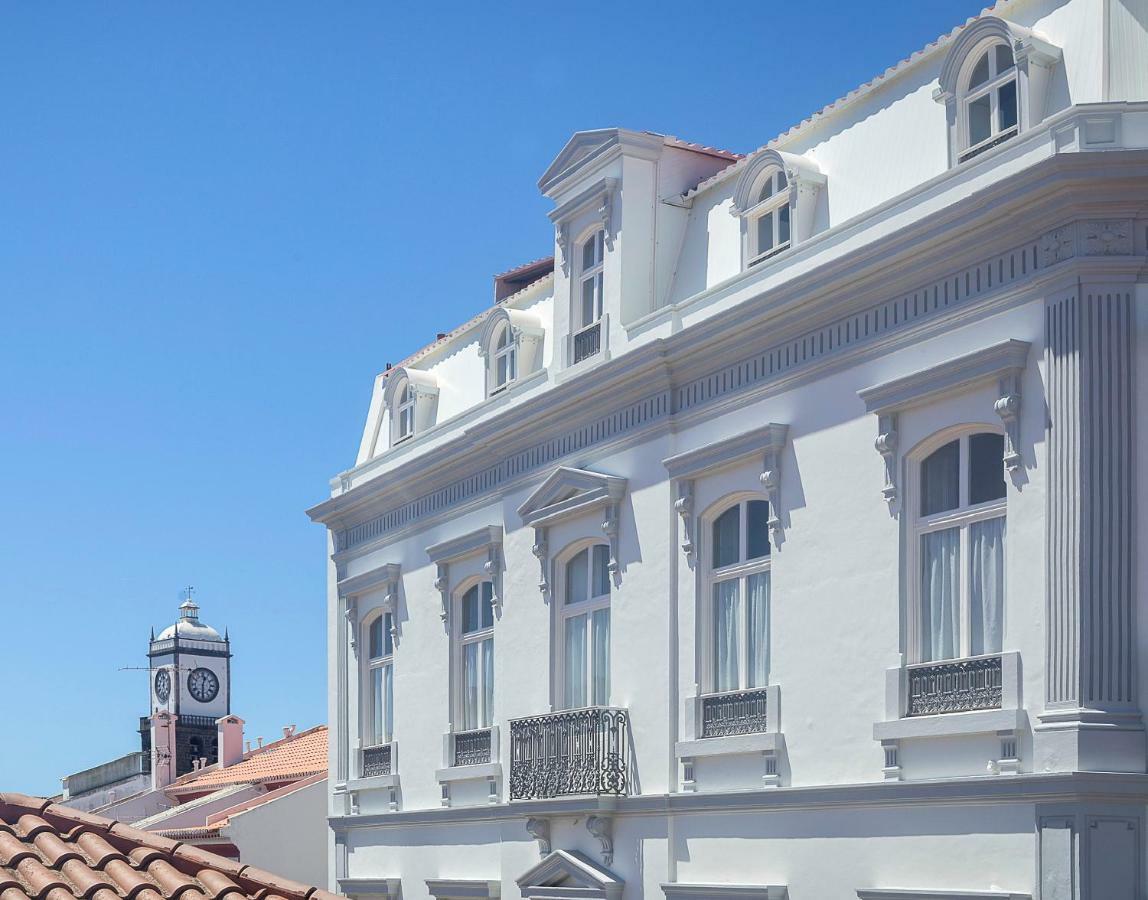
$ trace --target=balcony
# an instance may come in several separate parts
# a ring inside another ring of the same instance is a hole
[[[361,752],[362,756],[361,763],[361,776],[364,778],[382,776],[388,776],[392,774],[392,749],[390,744],[363,748]]]
[[[598,353],[601,347],[601,320],[581,330],[573,335],[573,363],[577,363]]]
[[[1003,700],[1002,661],[1001,654],[965,659],[908,666],[908,690],[905,717],[1001,709]]]
[[[466,732],[456,733],[453,737],[453,743],[452,766],[467,766],[491,763],[492,736],[490,727]]]
[[[710,738],[769,732],[767,716],[767,689],[730,692],[701,697],[702,724],[701,738]]]
[[[630,742],[627,710],[607,707],[591,707],[510,721],[511,758],[510,763],[510,800],[528,800],[581,795],[626,795],[630,787]]]

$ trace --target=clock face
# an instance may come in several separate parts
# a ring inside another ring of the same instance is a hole
[[[189,675],[187,684],[189,692],[194,699],[204,703],[210,702],[217,696],[219,688],[218,677],[210,670],[202,667],[194,669]]]
[[[171,679],[168,670],[166,668],[157,670],[154,679],[154,688],[156,699],[162,704],[166,703],[170,695],[171,685]]]

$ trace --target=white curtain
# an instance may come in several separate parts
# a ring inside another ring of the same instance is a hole
[[[479,727],[490,727],[492,723],[494,680],[494,654],[493,639],[486,639],[481,644],[481,648],[483,679],[482,706],[479,719]]]
[[[1005,517],[999,517],[970,525],[970,563],[971,643],[970,650],[973,655],[1001,652],[1003,643],[1004,573]]]
[[[610,681],[609,660],[610,608],[602,608],[592,612],[592,645],[591,649],[592,663],[592,704],[604,706],[609,705],[609,693]]]
[[[734,579],[714,584],[714,615],[713,619],[714,635],[714,690],[719,691],[734,690],[739,687],[738,666],[738,579]]]
[[[747,661],[748,687],[765,687],[768,683],[769,661],[769,620],[770,574],[766,572],[749,576],[747,580],[747,612],[748,616]]]
[[[960,652],[960,613],[959,584],[960,528],[952,528],[925,534],[921,539],[922,569],[921,596],[921,661],[927,661],[956,658]]]
[[[565,686],[564,697],[566,707],[572,709],[587,706],[586,683],[586,637],[587,615],[569,616],[565,622],[565,639],[564,646],[565,668]]]
[[[376,745],[384,742],[383,732],[385,724],[384,719],[383,674],[383,666],[370,669],[370,679],[371,689],[370,700],[371,704],[370,723],[370,745]]]
[[[393,734],[393,669],[391,665],[382,666],[384,716],[383,721],[383,733],[380,741],[390,742]]]
[[[464,645],[463,656],[463,730],[469,730],[479,727],[479,702],[478,671],[479,661],[478,657],[479,641]]]

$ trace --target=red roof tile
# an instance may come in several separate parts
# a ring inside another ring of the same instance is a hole
[[[173,840],[39,799],[18,794],[0,794],[0,900],[241,900],[261,900],[272,895],[287,900],[332,900],[332,895],[315,887],[304,885]]]
[[[243,759],[233,765],[221,768],[214,766],[186,774],[164,789],[170,795],[183,795],[217,789],[226,785],[263,783],[296,780],[327,772],[328,730],[326,726],[317,726],[292,737],[279,740],[245,754]]]

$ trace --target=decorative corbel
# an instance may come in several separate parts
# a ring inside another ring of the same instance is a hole
[[[873,445],[884,461],[885,484],[882,493],[887,503],[891,506],[897,497],[896,473],[896,458],[898,437],[897,432],[897,416],[895,412],[878,415],[878,435]]]
[[[603,531],[607,538],[609,545],[609,554],[608,571],[617,584],[620,569],[618,560],[619,554],[618,519],[618,504],[611,503],[606,506],[606,517],[602,524]]]
[[[551,853],[550,823],[548,819],[536,817],[528,817],[525,827],[527,832],[532,838],[538,842],[539,848],[540,856],[545,857]]]
[[[611,225],[613,210],[613,200],[618,182],[616,178],[605,178],[605,189],[602,196],[601,203],[597,211],[603,228],[607,247],[612,250],[614,238]]]
[[[440,618],[445,623],[447,622],[449,613],[449,566],[445,563],[439,563],[437,566],[437,576],[434,582],[435,589],[439,591],[441,596],[441,607]]]
[[[1001,378],[999,382],[1000,397],[993,406],[1005,427],[1004,458],[1005,469],[1011,473],[1022,467],[1022,461],[1019,449],[1019,418],[1021,407],[1020,373],[1013,373]]]
[[[563,222],[556,225],[556,241],[559,249],[561,260],[561,266],[564,274],[568,274],[569,270],[569,250],[570,238],[569,223]]]
[[[780,515],[781,495],[781,474],[780,470],[781,456],[785,443],[788,429],[787,425],[770,425],[763,460],[763,468],[759,480],[769,500],[769,514],[768,525],[772,541],[777,544],[782,534],[782,523]]]
[[[357,597],[353,596],[345,597],[344,615],[348,626],[349,642],[351,653],[357,657],[358,653],[358,639],[357,641],[358,622]]]
[[[694,484],[692,479],[681,479],[678,484],[678,497],[674,504],[674,509],[682,519],[683,535],[681,547],[686,556],[688,562],[692,563],[694,547],[692,521]]]
[[[605,816],[592,816],[587,817],[586,826],[590,834],[600,842],[603,861],[608,866],[612,864],[613,856],[612,818]]]
[[[539,560],[540,568],[540,577],[538,585],[545,601],[549,596],[548,569],[548,552],[547,531],[545,527],[535,527],[534,531],[535,539],[531,549],[534,556]]]
[[[492,584],[492,594],[490,602],[492,609],[496,609],[501,601],[501,584],[500,545],[496,543],[490,543],[487,549],[487,560],[483,566],[483,571]]]
[[[396,565],[383,583],[384,601],[384,607],[391,612],[391,623],[390,633],[393,639],[398,639],[398,630],[397,626],[398,618],[397,612],[399,583],[399,569]]]

